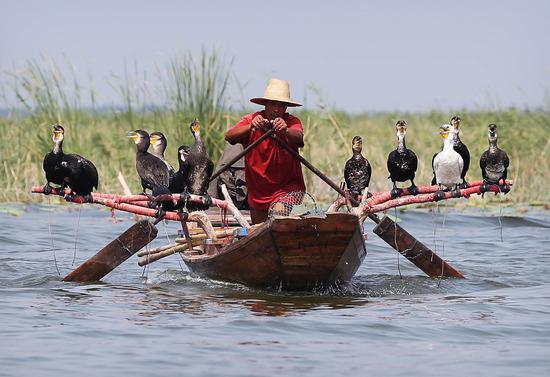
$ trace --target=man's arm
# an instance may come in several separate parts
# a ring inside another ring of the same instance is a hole
[[[225,134],[225,140],[231,144],[233,145],[239,142],[247,139],[250,134],[252,127],[250,124],[238,127],[230,128]]]
[[[303,134],[300,130],[292,128],[287,128],[286,131],[286,137],[289,144],[296,147],[300,148],[304,147]]]
[[[244,118],[235,126],[231,128],[226,132],[225,137],[226,141],[233,144],[247,140],[249,138],[250,132],[261,127],[268,122],[262,115],[258,114],[250,121],[248,123]]]
[[[296,118],[291,118],[291,124],[287,124],[283,118],[277,117],[272,123],[278,134],[282,136],[291,146],[295,147],[300,148],[304,146],[303,137],[303,130],[300,121]]]

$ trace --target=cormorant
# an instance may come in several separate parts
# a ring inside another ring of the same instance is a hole
[[[168,169],[170,176],[172,176],[175,172],[175,171],[171,164],[164,158],[164,153],[167,147],[167,140],[162,132],[155,131],[149,135],[151,144],[153,148],[153,154],[160,159],[165,163]]]
[[[191,123],[190,128],[195,140],[193,146],[191,147],[187,161],[188,165],[186,178],[187,186],[187,191],[189,194],[202,195],[205,199],[205,203],[187,203],[187,209],[190,211],[204,210],[208,209],[211,203],[211,199],[207,191],[214,167],[213,161],[209,158],[204,142],[201,138],[199,121],[196,119]]]
[[[186,145],[181,145],[178,150],[178,156],[179,168],[170,178],[169,190],[173,193],[180,193],[184,192],[187,185],[186,179],[188,164],[187,160],[190,152],[190,148]]]
[[[371,166],[368,160],[362,154],[362,136],[354,136],[352,140],[352,148],[353,154],[351,158],[345,162],[344,175],[345,181],[351,197],[357,200],[359,195],[367,195],[366,188],[368,191],[368,188],[371,176]]]
[[[456,132],[456,138],[453,145],[453,149],[460,154],[464,162],[464,165],[461,173],[461,177],[462,181],[461,188],[467,188],[468,184],[465,178],[467,172],[469,168],[470,162],[470,155],[469,151],[467,147],[461,140],[459,136],[460,128],[461,118],[457,116],[453,116],[450,120],[450,124],[455,128]],[[433,177],[431,184],[434,185],[436,184],[435,171]],[[432,162],[433,167],[433,160],[437,153],[433,155]]]
[[[505,181],[507,177],[507,169],[509,165],[509,159],[505,151],[501,150],[497,146],[498,137],[496,124],[488,124],[488,133],[489,149],[482,154],[480,160],[480,166],[483,179],[483,183],[479,190],[482,192],[487,192],[491,184],[495,184],[500,185],[500,191],[506,194],[510,191],[510,186]]]
[[[459,135],[460,133],[460,128],[461,118],[457,116],[453,116],[450,121],[450,124],[455,128],[456,132],[456,137],[453,145],[453,149],[458,153],[459,153],[463,160],[464,164],[462,169],[461,176],[462,181],[461,188],[467,188],[468,184],[465,178],[467,172],[469,168],[470,162],[470,155],[469,151],[467,147],[461,140]]]
[[[46,174],[47,182],[43,190],[47,194],[51,192],[50,182],[61,186],[60,194],[63,195],[64,188],[68,186],[77,195],[85,196],[88,201],[91,201],[91,193],[93,189],[98,187],[98,173],[96,168],[92,162],[77,154],[63,154],[62,145],[64,138],[64,128],[59,125],[54,125],[52,139],[54,143],[53,150],[44,156],[43,167]],[[67,201],[73,198],[66,196]]]
[[[406,147],[405,139],[407,126],[405,120],[400,120],[396,123],[397,137],[398,141],[397,148],[388,155],[387,163],[387,167],[390,174],[388,178],[392,179],[393,187],[391,191],[391,197],[396,198],[401,194],[402,190],[397,188],[396,181],[400,182],[411,181],[411,185],[409,188],[409,192],[413,195],[417,195],[418,191],[417,187],[414,183],[414,178],[418,163],[418,159],[414,152]]]
[[[445,188],[446,190],[453,189],[453,197],[460,197],[460,191],[457,189],[460,182],[463,165],[462,157],[453,149],[453,145],[456,135],[456,131],[452,125],[446,124],[440,127],[441,129],[440,134],[443,139],[444,145],[443,150],[437,154],[433,160],[433,171],[435,172],[436,182],[439,186],[439,190],[435,196],[435,200],[441,200],[444,195],[442,189]]]
[[[166,164],[160,159],[147,151],[150,144],[150,136],[145,130],[137,130],[129,132],[128,136],[133,140],[136,145],[136,169],[140,177],[143,190],[150,189],[154,196],[163,194],[170,193],[168,189],[169,183],[169,173]]]

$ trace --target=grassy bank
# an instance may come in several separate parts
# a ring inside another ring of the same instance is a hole
[[[441,141],[438,135],[438,126],[448,120],[448,114],[439,113],[419,114],[386,114],[350,116],[342,113],[310,112],[297,113],[304,122],[306,147],[301,152],[307,159],[337,182],[343,179],[342,169],[351,152],[351,140],[354,135],[362,135],[364,139],[364,154],[370,161],[373,167],[371,186],[373,191],[388,190],[392,183],[387,179],[386,160],[388,154],[395,146],[395,133],[393,125],[396,119],[405,118],[408,124],[408,146],[417,153],[419,160],[416,184],[425,184],[431,180],[431,160],[433,153],[441,149]],[[471,167],[467,177],[472,180],[481,178],[478,162],[479,156],[487,148],[486,125],[492,121],[499,125],[499,146],[508,152],[511,162],[509,177],[515,181],[513,192],[499,200],[507,202],[546,203],[550,201],[548,189],[548,160],[550,156],[550,120],[545,112],[523,112],[509,110],[498,112],[460,112],[463,122],[462,140],[469,146],[472,157]],[[118,117],[114,114],[99,114],[81,113],[79,124],[66,127],[66,138],[64,145],[65,152],[78,153],[94,161],[100,173],[100,192],[121,192],[116,176],[118,171],[123,171],[133,192],[140,189],[135,171],[135,147],[125,136],[128,130],[139,127],[165,132],[169,141],[167,156],[176,165],[176,149],[182,143],[191,143],[191,134],[188,128],[188,120],[184,122],[167,113],[141,113],[134,116],[132,122]],[[38,123],[31,117],[0,119],[2,162],[0,173],[1,201],[39,201],[44,198],[30,195],[29,188],[33,185],[44,183],[42,164],[43,155],[51,149],[51,131],[50,122],[44,121]],[[220,114],[220,126],[213,130],[205,124],[205,132],[209,135],[208,148],[216,160],[219,156],[223,145],[221,132],[237,120],[240,114]],[[308,190],[320,201],[330,200],[334,195],[321,181],[307,172],[306,177]]]
[[[75,77],[62,77],[58,63],[30,60],[20,73],[12,75],[13,83],[11,87],[26,113],[0,118],[1,139],[0,202],[43,201],[45,197],[29,194],[30,186],[45,184],[42,162],[43,157],[51,148],[51,125],[58,122],[66,128],[64,148],[67,153],[78,153],[92,160],[99,169],[101,192],[122,192],[116,173],[122,170],[133,192],[140,190],[135,168],[135,147],[125,136],[128,130],[140,128],[162,131],[168,138],[167,158],[176,166],[176,149],[182,143],[192,144],[192,137],[188,125],[196,116],[203,124],[208,148],[214,160],[218,159],[224,147],[223,134],[228,127],[236,122],[245,110],[234,110],[228,104],[229,88],[239,86],[231,80],[231,63],[224,60],[214,51],[205,51],[196,59],[187,54],[173,58],[159,70],[155,88],[140,83],[150,82],[135,68],[126,68],[113,84],[125,106],[96,110],[95,103],[97,94],[91,89],[84,91]],[[428,184],[432,178],[431,157],[442,148],[438,130],[441,124],[448,122],[451,115],[460,115],[462,119],[462,139],[469,147],[472,159],[467,179],[481,179],[478,161],[482,152],[487,149],[487,125],[495,122],[499,127],[499,146],[508,152],[511,162],[508,177],[516,182],[510,195],[485,198],[484,203],[493,202],[543,204],[550,203],[548,163],[550,156],[550,124],[549,109],[526,111],[511,109],[496,111],[467,111],[416,113],[383,113],[354,115],[333,111],[304,109],[293,113],[300,117],[304,125],[306,146],[301,152],[307,159],[338,183],[343,179],[343,166],[351,154],[351,140],[354,135],[362,135],[364,142],[364,154],[373,166],[371,192],[391,189],[386,166],[387,154],[396,147],[395,123],[398,119],[405,119],[408,125],[407,144],[419,157],[416,184]],[[335,195],[326,185],[304,168],[308,190],[318,201],[330,201]],[[481,201],[471,200],[476,205]]]

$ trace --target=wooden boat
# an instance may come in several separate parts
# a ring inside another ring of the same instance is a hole
[[[366,249],[363,231],[357,216],[347,213],[335,213],[320,217],[291,217],[273,218],[251,231],[249,235],[227,244],[207,244],[202,255],[193,250],[182,253],[182,258],[190,270],[198,275],[217,280],[239,283],[252,287],[291,290],[310,290],[347,282],[351,279],[361,264],[366,254]]]

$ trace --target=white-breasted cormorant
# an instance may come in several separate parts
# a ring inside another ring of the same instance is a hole
[[[211,203],[211,199],[207,191],[209,186],[210,178],[212,176],[214,165],[207,152],[204,142],[201,137],[200,132],[200,126],[199,121],[195,119],[191,124],[190,128],[195,140],[193,145],[190,150],[187,162],[188,163],[186,180],[187,184],[187,191],[189,194],[202,195],[205,199],[205,203],[187,203],[187,209],[190,211],[204,210],[208,209]]]
[[[344,175],[347,188],[348,188],[350,196],[357,200],[359,195],[369,195],[365,190],[368,188],[371,177],[371,166],[367,158],[362,155],[362,136],[354,136],[352,140],[352,150],[353,154],[351,158],[345,162]]]
[[[470,162],[470,155],[469,151],[467,147],[461,140],[459,135],[460,131],[461,118],[458,116],[454,116],[450,119],[450,123],[456,131],[456,137],[453,145],[453,149],[460,154],[463,160],[464,164],[461,174],[462,184],[459,186],[462,188],[467,188],[468,184],[465,178],[467,172],[469,168]],[[435,171],[433,177],[431,184],[434,185],[436,184]],[[433,167],[433,160],[437,154],[437,153],[433,155],[432,162]]]
[[[506,193],[510,191],[510,186],[505,181],[507,177],[507,169],[509,165],[509,159],[505,151],[501,150],[497,145],[498,139],[497,128],[497,124],[488,124],[488,133],[489,149],[482,154],[480,158],[480,166],[483,179],[483,183],[479,190],[482,192],[486,192],[491,184],[499,185],[501,192]]]
[[[186,180],[188,164],[187,160],[190,152],[190,148],[186,145],[183,145],[178,148],[178,155],[179,169],[170,177],[170,181],[169,190],[173,193],[182,193],[185,191],[187,184]]]
[[[402,189],[397,189],[396,182],[404,182],[408,180],[411,180],[411,185],[408,190],[413,195],[418,194],[418,190],[414,182],[415,174],[417,169],[418,161],[417,157],[414,152],[406,147],[405,139],[407,126],[405,120],[399,120],[396,124],[397,137],[398,141],[396,150],[393,150],[388,156],[387,163],[387,167],[390,174],[388,178],[392,180],[393,186],[391,193],[392,198],[396,198],[401,194]]]
[[[440,134],[443,139],[444,145],[442,151],[436,154],[435,158],[433,160],[433,169],[436,178],[436,182],[439,186],[439,191],[435,194],[435,199],[439,200],[443,198],[444,194],[442,190],[453,190],[453,197],[460,197],[460,191],[457,189],[460,183],[463,166],[463,161],[461,156],[453,148],[454,140],[456,136],[456,131],[452,125],[446,124],[440,127],[441,129]]]
[[[64,188],[68,186],[77,195],[85,196],[88,201],[91,201],[91,193],[93,189],[98,187],[98,173],[96,168],[92,162],[77,154],[63,154],[62,145],[64,138],[64,128],[59,125],[53,125],[53,138],[54,146],[52,151],[45,155],[43,163],[43,168],[46,174],[47,183],[44,188],[46,195],[51,191],[50,182],[61,186],[60,194],[63,195]],[[71,199],[71,196],[66,196],[67,201]]]
[[[167,147],[167,142],[166,138],[162,132],[155,131],[149,135],[151,144],[153,148],[153,154],[160,159],[165,163],[168,169],[170,176],[174,174],[175,170],[169,162],[165,158],[164,154]]]

